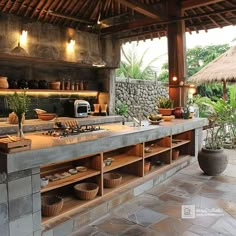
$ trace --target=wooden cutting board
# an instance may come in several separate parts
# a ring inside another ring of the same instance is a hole
[[[19,138],[15,136],[1,136],[0,139],[0,151],[8,153],[14,153],[22,151],[31,149],[31,139]]]

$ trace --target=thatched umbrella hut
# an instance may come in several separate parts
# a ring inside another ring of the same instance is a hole
[[[196,84],[197,85],[201,85],[199,84],[218,82],[223,82],[223,98],[226,99],[226,82],[236,82],[236,46],[234,46],[230,48],[230,49],[208,64],[195,74],[189,78],[188,77],[187,82]]]

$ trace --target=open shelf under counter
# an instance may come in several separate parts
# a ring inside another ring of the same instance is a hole
[[[149,152],[145,152],[144,150],[144,158],[146,158],[162,153],[170,150],[170,147],[154,146],[155,147],[150,147],[151,151]]]
[[[186,144],[191,142],[191,140],[186,140],[176,139],[172,139],[172,149]]]
[[[140,160],[142,160],[142,157],[139,157],[135,155],[120,154],[122,155],[111,156],[113,157],[111,158],[115,160],[113,161],[112,162],[110,166],[105,166],[103,169],[103,171],[104,173],[110,171],[124,166],[127,165],[131,164]]]
[[[191,156],[187,154],[183,154],[179,155],[174,161],[172,158],[172,163],[173,163],[177,162],[186,158],[189,158]]]
[[[103,192],[103,196],[104,195],[114,192],[114,191],[123,187],[125,187],[125,185],[127,185],[135,181],[136,180],[140,179],[141,177],[134,175],[126,173],[120,172],[116,172],[114,173],[118,173],[122,175],[122,181],[120,185],[114,188],[104,188]]]
[[[79,172],[76,174],[70,176],[63,179],[58,180],[53,182],[49,182],[49,184],[41,189],[41,193],[47,192],[58,188],[61,187],[77,182],[88,178],[93,177],[100,174],[100,171],[92,169],[87,169],[87,171],[83,172]]]
[[[69,213],[71,213],[75,212],[79,209],[81,209],[81,207],[85,207],[95,202],[95,201],[100,199],[102,197],[97,195],[95,199],[89,200],[81,200],[77,198],[74,196],[62,196],[64,201],[62,210],[59,214],[55,216],[45,217],[43,215],[42,219],[42,223],[45,224],[49,223],[52,221],[59,219],[63,216],[68,216]]]

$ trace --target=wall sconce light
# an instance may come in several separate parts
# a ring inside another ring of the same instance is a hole
[[[72,53],[74,51],[75,41],[75,40],[70,38],[68,41],[67,45],[67,49],[68,53]]]
[[[20,45],[21,45],[25,46],[27,42],[27,38],[28,32],[26,30],[22,30],[19,40]]]
[[[175,76],[173,76],[172,80],[175,81],[177,81],[177,77]]]

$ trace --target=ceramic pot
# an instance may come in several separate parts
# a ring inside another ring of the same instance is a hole
[[[172,160],[177,160],[179,156],[180,151],[175,149],[173,149],[172,152]]]
[[[158,108],[159,113],[165,116],[172,115],[172,113],[174,109],[170,108]]]
[[[150,164],[152,164],[148,161],[147,160],[144,164],[144,171],[145,173],[149,172],[150,168]]]
[[[177,107],[173,110],[175,111],[173,112],[175,116],[175,118],[182,118],[182,116],[183,112],[182,107]]]
[[[215,150],[202,148],[202,149],[198,154],[198,162],[200,167],[205,174],[212,176],[218,175],[222,173],[226,168],[228,163],[227,156],[224,152],[224,148]]]
[[[9,86],[7,79],[7,77],[0,77],[0,88],[5,89],[7,89]]]

